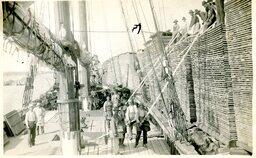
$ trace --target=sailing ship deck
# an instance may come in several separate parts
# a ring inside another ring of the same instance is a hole
[[[27,142],[27,135],[18,135],[20,136],[10,138],[10,142],[4,147],[4,154],[7,155],[61,155],[60,148],[60,141],[52,141],[55,134],[59,134],[58,116],[56,111],[48,111],[46,115],[45,134],[36,137],[36,145],[30,148]],[[109,140],[107,145],[105,144],[104,137],[98,138],[105,134],[103,125],[104,121],[102,111],[98,110],[96,111],[90,111],[86,113],[90,116],[86,119],[87,126],[89,127],[84,130],[83,137],[85,137],[86,142],[85,144],[85,148],[82,148],[81,155],[110,155],[114,154],[113,149],[113,145],[111,140]],[[134,148],[134,139],[131,140],[125,139],[125,143],[126,147],[120,149],[121,155],[168,155],[170,154],[168,145],[163,137],[158,137],[160,134],[158,130],[151,124],[151,130],[148,134],[148,148],[142,147],[141,139],[139,146],[136,148]],[[81,116],[86,114],[83,112],[81,112]]]

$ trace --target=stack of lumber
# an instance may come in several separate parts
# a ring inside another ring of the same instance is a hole
[[[196,110],[194,98],[194,93],[193,82],[192,73],[191,58],[189,54],[188,54],[178,68],[174,76],[175,85],[176,89],[179,99],[180,104],[182,109],[185,114],[187,120],[192,122],[196,121]],[[185,53],[186,53],[187,48],[190,44],[192,42],[193,38],[187,38],[187,39],[183,41],[179,44],[177,46],[173,47],[173,51],[169,51],[168,54],[169,63],[173,72],[176,69]],[[170,50],[172,49],[167,49]]]
[[[233,95],[229,92],[232,91],[232,87],[230,79],[231,77],[225,38],[225,31],[222,25],[219,25],[214,28],[209,30],[200,37],[192,48],[191,50],[192,66],[193,77],[195,93],[195,100],[197,108],[197,117],[198,123],[203,130],[216,138],[226,144],[231,140],[237,139],[236,137],[235,124]]]
[[[238,146],[242,147],[247,150],[252,152],[252,86],[253,82],[252,63],[252,33],[251,0],[231,0],[225,3],[226,23],[226,31],[228,50],[230,67],[231,67],[232,82],[235,108],[237,136],[238,136]]]
[[[127,87],[130,89],[135,89],[139,84],[139,76],[135,69],[135,54],[130,52],[127,52],[111,58],[105,61],[103,64],[104,73],[102,77],[102,83],[104,86],[111,85],[122,85]]]

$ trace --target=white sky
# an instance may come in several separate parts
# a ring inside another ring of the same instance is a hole
[[[86,0],[87,8],[88,28],[91,32],[88,33],[89,37],[89,50],[93,53],[98,55],[101,62],[102,62],[113,56],[130,51],[128,36],[126,30],[119,0]],[[188,13],[189,9],[203,9],[201,5],[201,0],[152,0],[155,8],[160,30],[167,30],[172,28],[173,21],[176,19],[181,20],[184,15],[187,19],[187,22],[190,23],[190,17]],[[55,32],[53,8],[53,1],[38,1],[31,6],[31,7],[37,18],[47,27],[54,32]],[[23,52],[18,53],[12,52],[8,53],[4,52],[4,72],[9,71],[28,71],[29,59],[27,54]],[[135,0],[136,2],[142,23],[143,30],[146,31],[155,32],[152,16],[148,0]],[[138,23],[132,6],[132,0],[122,0],[124,7],[130,31],[132,29],[133,25]],[[143,42],[141,34],[132,33],[133,43],[135,47],[135,50],[143,48]],[[77,23],[76,18],[78,14],[76,9],[73,5],[71,15],[75,16],[74,21],[75,38],[79,41],[79,29],[76,25]],[[145,33],[147,40],[150,33]],[[105,32],[110,30],[109,34]],[[142,16],[144,11],[145,17]],[[143,7],[143,12],[142,11],[141,6]],[[75,2],[71,3],[75,5]],[[110,33],[112,31],[116,33]],[[148,22],[149,29],[147,26]]]

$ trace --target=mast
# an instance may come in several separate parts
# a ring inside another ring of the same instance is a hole
[[[80,147],[80,118],[79,114],[78,93],[78,89],[75,88],[75,81],[78,81],[77,59],[73,57],[76,52],[72,51],[71,56],[76,65],[70,66],[65,66],[65,70],[64,73],[60,73],[60,88],[58,100],[58,105],[59,103],[58,109],[61,114],[60,116],[61,136],[61,146],[63,155],[79,155],[81,150]],[[69,1],[61,1],[59,2],[54,2],[55,6],[56,16],[56,26],[58,31],[61,23],[63,24],[63,28],[66,32],[66,35],[62,38],[64,38],[65,43],[74,44],[75,41],[70,28],[70,16]]]

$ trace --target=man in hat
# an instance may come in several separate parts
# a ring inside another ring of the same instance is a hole
[[[208,0],[207,2],[205,1],[202,2],[202,5],[205,9],[207,16],[207,20],[206,18],[204,30],[211,26],[216,20],[216,10],[215,3],[212,2],[212,0]]]
[[[26,114],[25,119],[25,123],[28,130],[28,142],[30,147],[35,145],[36,129],[37,118],[35,112],[33,110],[34,108],[32,104],[29,105],[29,110]]]
[[[37,118],[36,131],[37,129],[37,135],[39,135],[39,131],[41,130],[41,134],[45,133],[44,132],[44,122],[45,114],[45,110],[42,105],[43,104],[38,103],[37,102],[36,107],[34,110],[35,113]]]
[[[200,28],[199,18],[194,14],[194,11],[190,10],[189,13],[191,16],[191,21],[189,27],[189,32],[192,34],[197,34],[199,32]]]
[[[150,131],[150,124],[148,120],[147,119],[147,112],[145,108],[142,103],[137,103],[138,108],[136,114],[137,130],[135,144],[135,149],[138,146],[142,131],[143,133],[143,147],[146,147],[147,149],[147,132]]]
[[[181,31],[180,32],[182,35],[183,37],[186,33],[187,35],[188,29],[187,22],[185,17],[182,18]]]
[[[111,101],[109,96],[107,96],[107,100],[105,102],[103,106],[105,119],[105,124],[107,128],[106,128],[109,133],[110,127],[110,122],[113,115],[113,103]]]
[[[113,107],[117,107],[119,104],[120,99],[119,101],[120,97],[117,91],[118,90],[114,90],[112,96],[111,95],[111,100],[113,104]]]
[[[124,135],[125,125],[122,120],[122,116],[121,116],[119,111],[119,107],[114,107],[113,110],[113,118],[112,116],[110,124],[111,126],[111,135],[113,142],[112,144],[114,145],[114,154],[120,154],[119,148],[121,147],[120,145],[120,141],[123,139]]]
[[[173,28],[172,38],[175,38],[174,41],[175,44],[178,40],[179,36],[179,32],[180,26],[178,25],[178,21],[176,18],[173,23],[174,23]]]
[[[132,99],[128,100],[128,106],[126,110],[125,117],[127,128],[127,130],[130,140],[132,139],[132,131],[134,124],[135,126],[136,121],[136,117],[137,107],[134,103],[134,101],[135,100]]]

